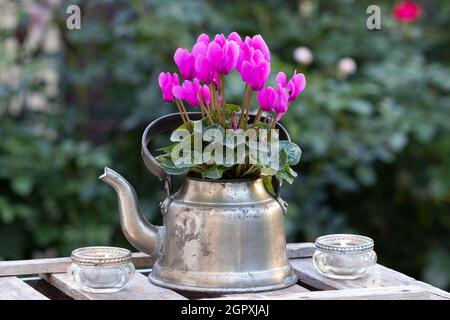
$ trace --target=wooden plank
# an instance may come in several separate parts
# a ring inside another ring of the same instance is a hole
[[[34,289],[23,281],[16,277],[4,277],[0,279],[0,300],[48,300],[48,298],[43,295],[39,292]]]
[[[392,287],[386,287],[364,288],[339,290],[317,291],[308,291],[292,293],[288,293],[273,295],[271,293],[245,296],[230,296],[215,298],[214,300],[234,299],[247,300],[330,300],[428,300],[430,297],[430,293],[424,288],[417,286],[396,286]]]
[[[130,284],[124,289],[118,292],[112,293],[90,293],[81,291],[76,284],[72,280],[70,275],[66,273],[60,273],[58,274],[42,274],[41,277],[69,296],[77,300],[185,300],[186,298],[174,291],[156,286],[149,282],[148,278],[140,273],[136,273]]]
[[[287,244],[287,248],[288,258],[299,258],[312,257],[316,249],[314,243],[307,242],[305,243],[291,243]]]
[[[26,260],[0,261],[0,276],[25,275],[34,274],[57,273],[65,273],[71,263],[71,259],[68,257],[63,258],[40,259]],[[153,266],[154,258],[143,253],[138,252],[132,254],[132,261],[136,268],[147,268]]]
[[[378,264],[374,268],[373,273],[366,277],[360,279],[350,280],[340,280],[328,278],[316,271],[310,258],[303,258],[299,259],[291,259],[290,261],[299,279],[299,281],[319,290],[345,289],[360,288],[386,287],[395,286],[403,286],[408,285],[419,286],[430,292],[430,299],[450,299],[450,293],[414,279],[401,273]]]
[[[211,299],[218,300],[244,300],[275,299],[280,296],[283,296],[292,294],[296,294],[305,292],[309,292],[309,290],[296,284],[289,287],[282,289],[273,291],[252,293],[237,294],[213,295],[206,296],[199,300],[207,300]]]

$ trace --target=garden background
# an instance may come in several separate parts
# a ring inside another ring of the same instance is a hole
[[[216,1],[187,0],[183,1],[150,0],[128,1],[0,0],[0,259],[17,259],[68,255],[72,249],[87,245],[116,245],[129,247],[120,230],[115,193],[97,179],[106,165],[122,173],[136,188],[147,216],[151,221],[162,222],[157,203],[164,197],[163,186],[145,168],[140,157],[140,137],[146,125],[156,117],[176,110],[174,106],[161,101],[157,78],[160,71],[176,72],[172,54],[177,47],[191,47],[199,33],[215,34],[236,31],[243,35],[262,34],[272,51],[272,75],[268,83],[274,85],[274,70],[303,72],[307,78],[307,88],[282,120],[304,152],[300,164],[295,168],[300,174],[294,185],[283,185],[283,196],[290,204],[286,221],[288,241],[313,241],[317,236],[330,233],[354,232],[374,238],[380,263],[445,289],[450,289],[450,19],[450,2],[445,0],[416,0],[423,10],[419,20],[407,23],[396,20],[391,12],[397,1],[316,0]],[[368,31],[366,27],[366,9],[372,3],[381,7],[381,30]],[[66,9],[72,3],[81,7],[81,30],[67,30]],[[235,74],[236,81],[227,81],[227,91],[240,103],[243,87]]]

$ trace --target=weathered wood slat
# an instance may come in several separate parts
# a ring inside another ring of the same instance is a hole
[[[225,300],[229,299],[250,300],[332,300],[426,300],[430,298],[430,293],[424,288],[417,286],[395,286],[393,287],[386,287],[364,288],[339,290],[317,291],[312,291],[289,293],[274,295],[270,293],[264,293],[252,295],[227,296],[215,298],[213,300]]]
[[[0,280],[0,300],[48,300],[48,298],[43,295],[39,292],[34,289],[23,281],[16,277],[2,277]]]
[[[353,280],[338,280],[325,277],[318,273],[313,266],[312,259],[304,258],[292,259],[290,261],[300,281],[317,289],[324,290],[362,288],[385,287],[410,285],[419,286],[429,291],[431,299],[450,299],[450,293],[434,287],[428,284],[416,280],[399,272],[377,264],[372,274],[364,278]]]
[[[56,273],[65,273],[71,263],[71,259],[68,257],[63,258],[38,259],[28,260],[0,261],[0,276],[25,275],[33,274]],[[139,252],[132,254],[132,260],[136,268],[148,268],[152,266],[154,261],[154,258],[143,253]]]
[[[279,296],[302,293],[305,292],[309,292],[309,290],[296,284],[289,287],[282,289],[273,291],[254,293],[232,294],[226,294],[222,295],[218,294],[204,295],[199,300],[207,300],[211,299],[218,300],[230,300],[228,299],[237,300],[270,299],[275,298]],[[200,294],[196,296],[201,296]]]
[[[90,293],[81,291],[78,287],[72,280],[69,274],[65,273],[60,273],[58,274],[42,274],[41,277],[60,290],[69,296],[77,300],[185,300],[186,298],[176,292],[156,286],[150,283],[147,277],[137,272],[129,285],[124,289],[118,292],[112,293]]]
[[[307,242],[305,243],[291,243],[287,244],[287,248],[288,258],[292,259],[293,258],[301,258],[312,257],[316,249],[314,243]]]

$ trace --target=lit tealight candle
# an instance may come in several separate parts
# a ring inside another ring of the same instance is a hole
[[[323,236],[316,239],[315,245],[317,249],[313,257],[314,266],[322,274],[328,277],[340,279],[356,279],[367,275],[372,269],[376,262],[377,257],[375,252],[373,251],[374,243],[372,239],[364,236],[349,234],[336,234]]]

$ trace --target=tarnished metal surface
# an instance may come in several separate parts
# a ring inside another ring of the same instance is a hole
[[[279,289],[294,284],[297,280],[287,258],[284,228],[284,218],[281,207],[275,198],[267,191],[261,178],[252,180],[230,181],[209,181],[187,178],[179,191],[172,196],[164,220],[165,228],[153,226],[145,220],[140,209],[134,190],[125,179],[107,167],[100,179],[112,185],[118,194],[122,229],[128,239],[135,247],[144,252],[158,257],[149,280],[158,285],[181,290],[191,290],[218,292],[250,292]]]
[[[152,256],[158,256],[160,253],[160,248],[162,244],[164,236],[164,227],[158,227],[151,224],[144,218],[134,188],[120,174],[109,168],[105,168],[104,174],[99,177],[99,179],[111,185],[117,193],[121,227],[127,240],[137,249]]]
[[[238,292],[272,290],[291,285],[297,280],[287,259],[284,226],[284,218],[279,203],[267,191],[261,179],[225,182],[221,181],[206,181],[187,178],[181,188],[173,197],[167,214],[164,220],[166,228],[166,236],[163,247],[163,253],[154,265],[150,280],[156,284],[176,289],[222,292]]]
[[[266,189],[262,179],[227,181],[200,180],[187,178],[177,194],[171,195],[171,180],[148,150],[148,143],[159,133],[176,128],[180,123],[179,115],[169,115],[153,121],[145,130],[142,139],[142,157],[148,169],[164,182],[167,196],[160,206],[164,217],[164,227],[153,226],[143,216],[133,187],[119,174],[107,167],[100,179],[111,185],[118,194],[121,226],[125,235],[132,245],[138,249],[157,258],[149,277],[150,281],[158,285],[180,290],[215,292],[253,292],[279,289],[294,284],[297,279],[287,259],[284,225],[284,214],[287,204],[279,197],[279,180],[274,181],[276,195],[272,196]],[[280,138],[289,140],[289,136],[283,126],[276,124],[280,131]],[[192,119],[200,118],[200,114],[189,113]]]

